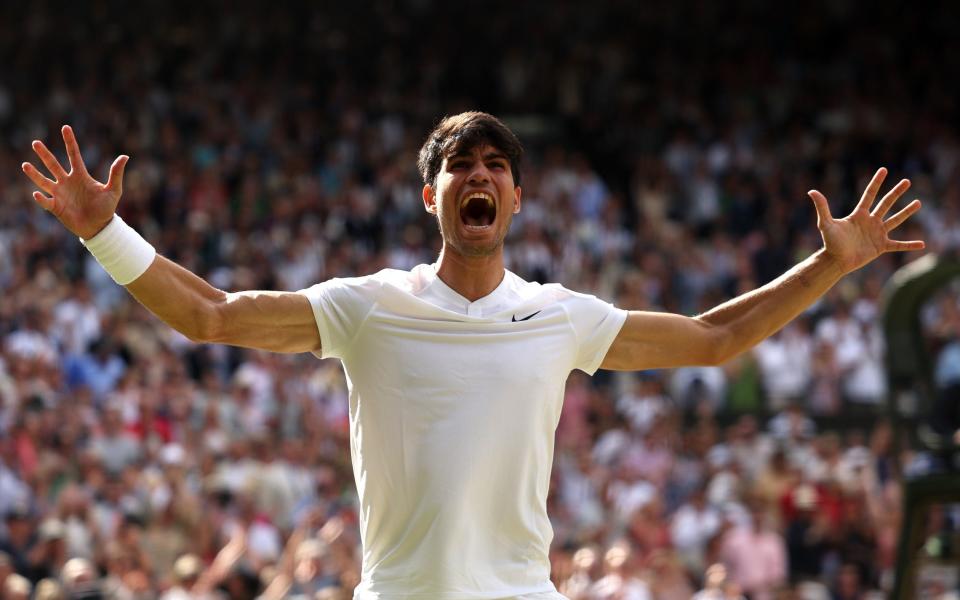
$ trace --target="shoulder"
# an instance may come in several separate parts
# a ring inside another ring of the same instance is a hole
[[[594,295],[571,290],[558,283],[541,284],[536,282],[528,282],[507,270],[507,277],[511,278],[510,289],[517,305],[534,310],[555,306],[564,312],[568,321],[579,329],[596,327],[598,322],[611,319],[611,324],[615,322],[618,329],[626,317],[627,312],[617,308],[611,303]]]
[[[505,275],[509,280],[511,293],[519,300],[523,301],[535,299],[541,299],[548,303],[591,299],[598,300],[595,296],[574,291],[569,289],[558,283],[543,283],[527,281],[508,270]]]
[[[405,271],[394,269],[384,269],[378,272],[362,276],[350,277],[335,277],[300,291],[308,296],[346,295],[374,299],[382,294],[386,290],[400,290],[408,293],[413,292],[420,287],[421,278],[418,267],[410,271]]]
[[[328,281],[335,282],[339,285],[354,286],[377,286],[386,284],[393,285],[406,285],[414,279],[415,279],[416,269],[409,271],[405,271],[394,269],[385,269],[368,275],[351,277],[337,277]]]
[[[591,311],[599,311],[604,312],[617,310],[612,303],[593,294],[580,292],[569,289],[560,284],[553,283],[540,286],[543,290],[542,293],[550,297],[552,301],[561,304],[568,312]]]

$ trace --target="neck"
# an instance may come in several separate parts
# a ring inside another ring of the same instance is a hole
[[[496,289],[504,278],[505,271],[502,248],[489,256],[473,257],[465,257],[445,244],[438,260],[437,275],[447,286],[471,302],[488,295]]]

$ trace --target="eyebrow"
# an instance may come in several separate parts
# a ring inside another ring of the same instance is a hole
[[[497,150],[491,150],[481,157],[484,161],[500,159],[509,160],[506,154]],[[465,150],[461,150],[447,157],[447,161],[462,158],[468,158],[472,156],[472,152]]]

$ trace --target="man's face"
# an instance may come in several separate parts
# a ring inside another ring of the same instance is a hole
[[[23,543],[30,536],[31,530],[31,526],[30,522],[26,517],[18,516],[8,517],[6,524],[8,531],[9,537],[17,543]]]
[[[434,186],[426,185],[423,190],[423,198],[426,210],[437,216],[445,247],[465,257],[482,257],[494,255],[501,250],[513,215],[520,210],[521,187],[514,185],[510,162],[506,155],[491,145],[482,144],[444,158]]]

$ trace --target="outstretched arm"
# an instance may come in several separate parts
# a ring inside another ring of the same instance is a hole
[[[320,338],[309,301],[301,293],[257,291],[228,293],[215,288],[199,277],[169,260],[157,255],[142,274],[126,284],[127,290],[142,304],[162,320],[192,340],[200,342],[214,342],[282,352],[316,351],[320,349]],[[71,232],[89,242],[110,225],[121,196],[124,169],[129,157],[120,155],[112,164],[107,182],[103,184],[92,178],[87,171],[72,129],[64,125],[62,132],[71,168],[68,173],[42,142],[34,140],[32,147],[53,178],[48,178],[29,162],[22,163],[23,172],[40,188],[32,195],[38,204],[58,218]]]
[[[638,311],[632,311],[600,366],[607,369],[626,370],[721,364],[773,334],[807,308],[846,274],[860,268],[886,252],[924,249],[923,241],[895,241],[888,235],[921,207],[919,200],[915,200],[889,218],[885,218],[892,206],[909,187],[910,182],[904,178],[870,210],[887,172],[882,167],[875,174],[853,212],[845,218],[833,219],[826,198],[815,189],[809,193],[817,212],[818,224],[824,243],[823,248],[775,280],[753,291],[733,299],[697,317]]]
[[[157,254],[154,261],[144,274],[126,286],[127,290],[142,304],[163,321],[195,342],[226,344],[286,353],[320,351],[320,337],[309,300],[300,293],[269,291],[247,291],[232,293],[221,291],[181,266]]]

